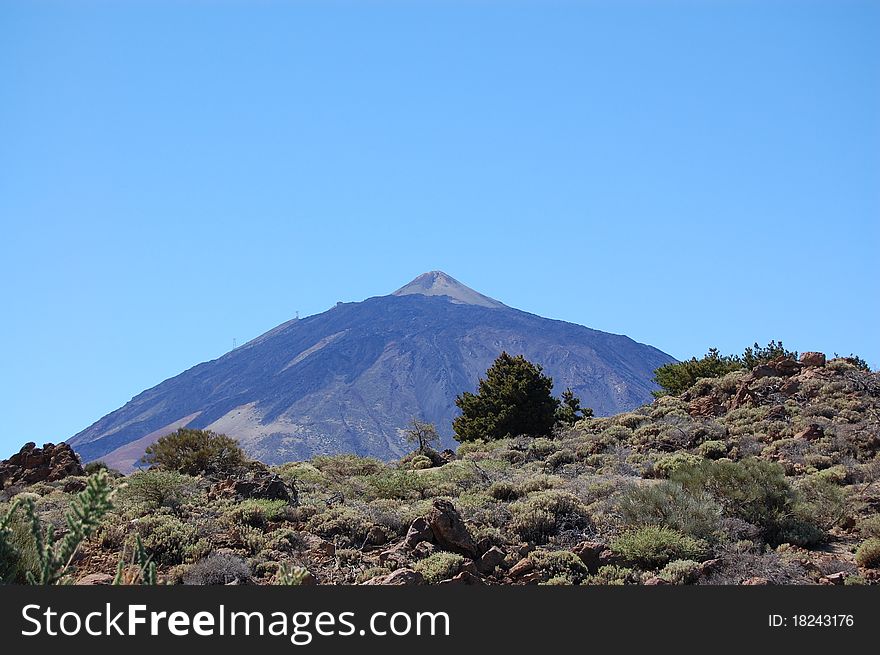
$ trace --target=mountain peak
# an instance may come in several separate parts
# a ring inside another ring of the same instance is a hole
[[[502,303],[479,293],[463,284],[442,271],[434,270],[420,275],[396,291],[392,295],[399,296],[416,294],[430,296],[445,296],[453,303],[475,305],[493,308],[499,308],[506,307]]]

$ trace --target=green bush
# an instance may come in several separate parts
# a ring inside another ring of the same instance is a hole
[[[564,527],[571,529],[580,529],[590,524],[588,508],[573,494],[555,490],[548,490],[534,493],[526,498],[511,504],[509,509],[513,515],[511,528],[521,539],[538,543],[544,543]]]
[[[162,438],[147,448],[142,461],[146,464],[191,475],[210,474],[230,474],[241,468],[248,461],[235,439],[211,431],[182,428]]]
[[[700,573],[701,565],[697,562],[693,560],[674,560],[665,566],[658,574],[661,579],[674,585],[689,584],[693,582],[699,577]]]
[[[673,560],[684,559],[698,560],[706,553],[706,543],[669,528],[661,526],[646,526],[625,532],[612,542],[611,547],[612,551],[620,555],[627,563],[646,569],[654,569],[664,566]]]
[[[320,513],[310,518],[306,525],[306,530],[327,538],[334,538],[341,547],[360,547],[363,543],[372,524],[366,517],[355,509],[348,506],[339,505],[331,507]]]
[[[269,521],[275,522],[285,518],[289,506],[287,502],[282,500],[254,499],[247,499],[233,506],[229,511],[227,515],[232,522],[255,527],[265,527]]]
[[[568,551],[558,551],[536,550],[529,555],[529,559],[535,564],[536,568],[547,573],[550,578],[555,580],[555,584],[577,585],[590,575],[588,570],[581,559],[575,553]]]
[[[184,500],[193,494],[197,488],[197,480],[173,470],[154,469],[147,471],[138,471],[127,477],[125,485],[118,492],[120,507],[125,508],[130,508],[136,512],[145,513],[157,510],[163,507],[176,508],[182,504]]]
[[[615,565],[606,565],[599,568],[596,574],[590,576],[585,580],[585,584],[607,586],[615,586],[635,583],[636,575],[632,569]]]
[[[617,502],[617,508],[624,524],[631,526],[665,526],[696,538],[710,540],[715,539],[720,529],[722,514],[721,506],[710,496],[703,492],[692,493],[687,491],[678,483],[666,481],[655,484],[632,485],[622,492]]]
[[[452,577],[458,573],[464,563],[464,557],[458,554],[447,552],[437,552],[417,562],[413,566],[413,570],[420,572],[428,583],[436,583]]]
[[[880,538],[872,537],[863,542],[857,550],[855,555],[856,563],[863,568],[874,569],[880,568]]]
[[[699,445],[698,451],[699,455],[704,458],[714,460],[726,457],[728,453],[728,449],[726,443],[720,440],[708,440]]]
[[[716,461],[705,460],[697,465],[679,467],[670,478],[692,493],[704,492],[712,495],[722,504],[726,513],[758,527],[769,541],[778,542],[782,526],[793,510],[794,494],[785,477],[784,470],[780,464],[751,458],[736,462],[724,460]]]
[[[194,528],[175,517],[163,514],[155,514],[138,520],[135,524],[136,533],[140,536],[144,547],[157,564],[173,565],[183,563],[187,558],[198,541]]]
[[[862,520],[858,524],[858,530],[861,535],[866,538],[880,538],[880,514],[875,514]]]
[[[700,457],[681,451],[661,456],[655,463],[653,468],[659,477],[669,478],[679,469],[685,467],[694,466],[698,464],[702,461]]]

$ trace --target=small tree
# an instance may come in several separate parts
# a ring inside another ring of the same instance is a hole
[[[413,418],[410,422],[408,428],[405,430],[404,435],[408,443],[418,444],[418,452],[423,453],[429,448],[431,444],[439,442],[440,438],[435,426],[431,423],[420,421],[419,419]]]
[[[210,431],[181,428],[175,432],[161,438],[155,443],[147,448],[141,461],[146,464],[180,472],[190,475],[213,474],[231,474],[246,463],[247,458],[235,440],[227,436]]]
[[[593,410],[590,408],[582,408],[580,404],[580,399],[576,396],[570,388],[566,388],[562,395],[560,404],[556,412],[556,423],[565,426],[569,426],[573,425],[578,421],[584,418],[588,418],[593,416]]]
[[[488,370],[486,378],[480,379],[477,395],[465,391],[454,400],[463,413],[452,422],[457,441],[470,441],[483,438],[496,439],[519,435],[546,436],[552,429],[560,401],[552,396],[553,379],[542,374],[542,367],[526,360],[522,355],[513,356],[503,351]]]

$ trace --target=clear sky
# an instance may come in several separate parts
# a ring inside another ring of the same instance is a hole
[[[27,442],[68,438],[139,392],[292,318],[324,311],[336,302],[386,294],[428,269],[441,269],[481,292],[521,309],[631,336],[683,359],[714,346],[736,353],[751,342],[781,339],[792,349],[860,354],[880,367],[880,2],[744,1],[475,2],[281,1],[97,2],[1,0],[0,7],[0,253],[2,351],[0,457]]]

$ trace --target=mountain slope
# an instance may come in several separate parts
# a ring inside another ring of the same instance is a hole
[[[406,451],[400,432],[413,415],[438,424],[444,447],[452,446],[451,420],[457,413],[453,398],[463,390],[475,390],[478,379],[503,349],[541,364],[554,379],[557,394],[569,385],[598,415],[623,411],[650,401],[652,370],[674,359],[660,351],[627,338],[537,316],[508,307],[465,286],[437,270],[420,276],[393,294],[354,303],[342,303],[321,314],[287,322],[215,360],[200,364],[146,391],[69,440],[85,460],[101,459],[128,470],[149,443],[182,425],[212,429],[236,437],[250,455],[271,464],[323,453],[348,452],[388,459]]]

